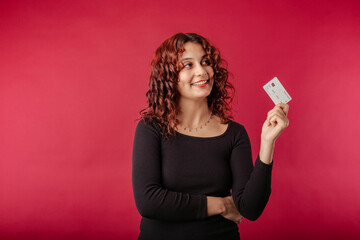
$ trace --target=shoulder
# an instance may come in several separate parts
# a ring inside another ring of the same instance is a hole
[[[250,144],[250,142],[248,134],[243,124],[240,123],[233,120],[230,120],[229,122],[229,126],[233,137],[234,139],[235,145],[241,144],[241,145],[245,144],[246,145]]]
[[[135,133],[137,135],[151,134],[155,135],[160,136],[161,132],[161,130],[159,126],[159,120],[155,119],[145,118],[141,118],[143,119],[140,119],[136,126]]]
[[[231,128],[233,131],[233,132],[237,133],[244,132],[244,131],[246,132],[245,128],[244,125],[243,125],[238,122],[233,120],[229,120],[229,126],[231,126]]]

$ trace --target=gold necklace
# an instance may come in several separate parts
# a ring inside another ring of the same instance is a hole
[[[210,118],[203,124],[195,128],[196,133],[198,130],[199,128],[199,130],[203,128],[203,126],[206,127],[204,126],[208,126],[207,125],[210,121],[212,119],[213,113],[211,113],[210,116]],[[183,130],[191,132],[192,130],[191,128],[187,128],[185,126]]]

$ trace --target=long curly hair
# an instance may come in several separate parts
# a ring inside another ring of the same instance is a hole
[[[158,126],[162,129],[161,133],[167,138],[172,135],[175,135],[175,129],[180,121],[176,118],[179,113],[177,107],[177,100],[179,97],[179,93],[177,89],[178,76],[183,66],[179,59],[179,55],[185,51],[184,44],[188,42],[197,43],[201,45],[208,56],[212,67],[214,71],[214,84],[211,92],[207,98],[208,106],[213,115],[220,117],[222,123],[227,123],[233,118],[231,110],[231,103],[235,94],[235,89],[232,84],[228,81],[227,63],[221,58],[218,50],[205,38],[195,33],[177,33],[163,42],[156,51],[151,64],[152,69],[149,84],[149,89],[146,94],[148,106],[140,111],[141,119],[156,120]]]

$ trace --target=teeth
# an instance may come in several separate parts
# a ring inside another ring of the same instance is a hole
[[[207,82],[207,80],[202,81],[197,83],[192,84],[194,85],[199,85],[203,84]]]

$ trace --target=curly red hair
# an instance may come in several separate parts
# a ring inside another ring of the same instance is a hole
[[[179,73],[183,67],[179,59],[179,55],[185,51],[184,44],[188,42],[198,43],[202,46],[205,52],[209,57],[210,63],[214,71],[214,84],[211,92],[207,98],[209,108],[214,115],[220,117],[222,123],[227,123],[233,118],[230,105],[236,90],[228,80],[228,72],[226,68],[226,63],[220,56],[219,52],[206,38],[194,33],[178,33],[164,41],[156,51],[151,64],[152,70],[149,83],[149,89],[146,94],[148,106],[140,111],[141,119],[147,119],[151,120],[156,119],[159,127],[163,129],[162,134],[168,137],[175,134],[175,129],[179,122],[176,117],[179,112],[176,106],[176,102],[178,98],[179,94],[177,90],[177,82]]]

